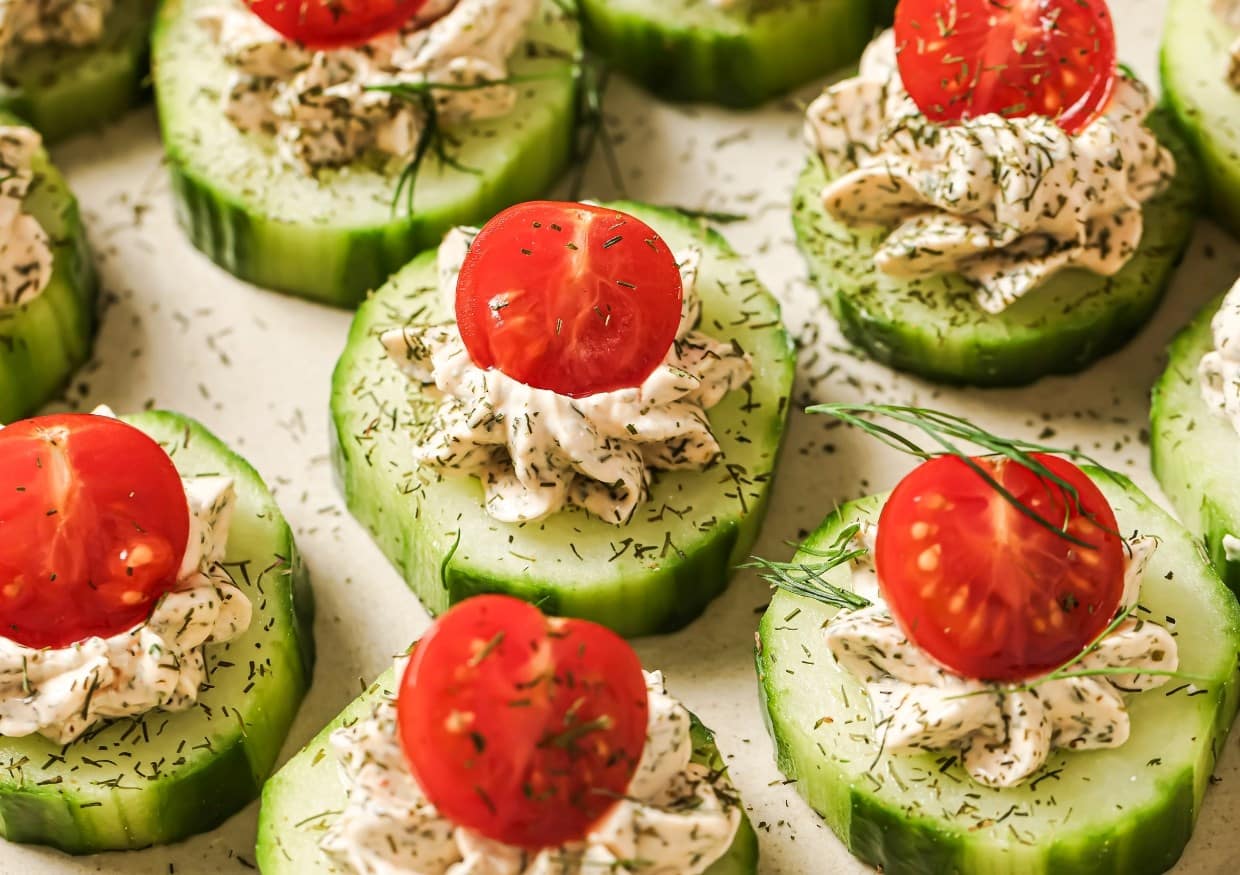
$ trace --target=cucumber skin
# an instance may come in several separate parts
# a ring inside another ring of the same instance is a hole
[[[620,8],[643,5],[632,0],[581,0],[583,28],[587,45],[617,68],[660,97],[678,101],[707,101],[737,108],[749,108],[857,60],[877,25],[869,0],[767,0],[754,13],[711,11],[708,16],[721,19],[725,27],[683,20],[654,20],[638,10]],[[676,7],[684,1],[659,14],[676,18]],[[701,6],[709,0],[688,0]]]
[[[802,732],[792,720],[784,730],[769,681],[779,670],[763,643],[776,634],[779,621],[789,613],[789,605],[773,601],[761,620],[755,656],[764,721],[776,749],[777,764],[853,855],[889,875],[1159,875],[1176,864],[1190,838],[1212,773],[1240,704],[1240,676],[1233,672],[1218,694],[1207,759],[1159,784],[1162,794],[1156,808],[1128,812],[1122,827],[1100,834],[1058,835],[1036,871],[1017,861],[1005,859],[1001,844],[989,846],[966,830],[948,825],[943,819],[919,817],[883,803],[868,784],[848,786],[841,801],[829,775],[807,776],[805,758],[799,757],[789,736]],[[838,530],[868,507],[877,508],[885,496],[876,496],[847,503],[829,515],[804,544],[828,543]],[[1169,526],[1177,526],[1124,476],[1087,466],[1083,469],[1100,485],[1108,484],[1132,496],[1141,510],[1160,517]],[[1240,606],[1228,598],[1223,605],[1229,637],[1240,647]],[[823,773],[819,761],[808,764]]]
[[[92,854],[104,851],[136,849],[173,842],[213,829],[257,798],[272,770],[295,713],[310,683],[314,659],[312,591],[291,531],[258,473],[199,423],[174,412],[156,411],[123,417],[161,442],[182,449],[190,444],[205,449],[213,462],[224,463],[202,473],[226,472],[238,480],[238,492],[261,502],[263,526],[274,527],[290,582],[277,593],[259,586],[264,606],[277,599],[275,610],[292,618],[296,639],[294,652],[285,654],[288,670],[295,673],[284,701],[265,701],[240,730],[227,737],[204,762],[164,766],[159,780],[137,789],[127,785],[109,791],[74,773],[59,774],[60,783],[28,781],[23,774],[13,745],[36,743],[42,758],[98,743],[96,731],[63,748],[41,739],[0,740],[0,833],[7,841],[51,846],[71,854]],[[174,724],[178,715],[157,713],[154,724]],[[96,756],[102,761],[115,753],[103,745]],[[204,738],[184,738],[186,747],[204,742]],[[116,768],[123,774],[140,755]],[[115,721],[104,728],[122,725],[127,721]]]
[[[1175,115],[1183,133],[1192,145],[1204,169],[1211,208],[1215,218],[1235,236],[1240,238],[1240,94],[1230,91],[1223,79],[1225,62],[1222,52],[1211,51],[1208,43],[1227,39],[1225,26],[1216,21],[1205,0],[1171,0],[1167,13],[1164,39],[1160,55],[1160,72],[1167,103]]]
[[[316,847],[322,834],[322,818],[313,815],[328,810],[338,810],[345,797],[328,740],[336,728],[366,717],[379,695],[392,695],[393,673],[390,669],[356,699],[290,760],[263,788],[256,849],[257,864],[265,875],[342,875],[342,871]],[[756,875],[759,849],[757,836],[749,819],[743,814],[740,828],[727,854],[709,867],[703,875]],[[715,744],[714,734],[693,715],[694,760],[726,771],[726,766]],[[327,799],[319,798],[313,783],[302,775],[310,770],[325,768],[331,771],[326,776],[314,775],[321,782],[330,781],[324,792],[336,794]],[[301,810],[307,799],[313,803]]]
[[[1130,263],[1115,277],[1104,278],[1082,270],[1064,271],[1049,282],[1064,285],[1076,279],[1083,292],[1079,300],[1113,294],[1117,283],[1129,286],[1122,300],[1104,310],[1049,325],[1044,322],[1073,314],[1053,309],[1034,322],[1017,323],[1015,313],[1038,306],[1036,297],[1048,289],[1038,289],[997,318],[984,313],[973,303],[970,283],[957,275],[928,278],[929,294],[942,298],[946,287],[952,299],[938,304],[944,315],[934,324],[895,318],[888,311],[890,290],[876,288],[877,283],[898,286],[911,296],[915,284],[882,278],[872,263],[861,267],[857,260],[868,258],[877,244],[877,233],[862,228],[858,234],[827,217],[819,194],[825,179],[820,161],[812,155],[794,193],[793,220],[799,246],[809,265],[811,279],[848,339],[882,364],[945,384],[990,388],[1028,385],[1046,376],[1075,373],[1125,345],[1154,314],[1189,241],[1204,186],[1200,167],[1166,111],[1156,110],[1149,121],[1162,142],[1174,151],[1178,172],[1169,189],[1146,205],[1146,236],[1136,257],[1148,256],[1148,270]],[[1148,242],[1153,233],[1167,240],[1155,248]],[[988,330],[984,337],[973,330],[983,322]]]
[[[44,151],[35,160],[36,185],[24,203],[43,226],[53,244],[53,274],[48,286],[39,296],[16,308],[0,309],[0,425],[30,416],[60,393],[72,378],[73,373],[90,358],[97,322],[98,282],[79,208],[62,175],[53,167]],[[0,125],[25,124],[12,117],[0,115]]]

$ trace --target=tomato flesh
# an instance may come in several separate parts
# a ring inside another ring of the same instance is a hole
[[[647,734],[648,705],[645,681],[637,655],[621,638],[601,626],[581,620],[546,618],[533,606],[510,597],[489,595],[468,599],[442,616],[416,647],[401,681],[397,704],[402,745],[411,770],[428,799],[451,821],[491,839],[522,848],[539,849],[580,839],[623,798],[641,759]]]
[[[1004,459],[980,458],[974,460],[1028,508],[1091,547],[1075,544],[1023,514],[958,457],[946,456],[925,462],[904,479],[890,495],[880,517],[875,557],[882,594],[909,639],[947,668],[966,677],[999,681],[1018,681],[1051,671],[1076,656],[1096,638],[1114,618],[1122,600],[1125,571],[1124,545],[1110,504],[1084,472],[1065,459],[1040,454],[1034,458],[1077,491],[1075,501],[1067,490],[1022,464]]]
[[[105,637],[126,631],[147,618],[159,598],[175,587],[189,536],[189,513],[182,480],[167,453],[145,433],[114,418],[90,415],[52,415],[19,422],[0,431],[0,635],[34,648],[66,646],[96,635]]]
[[[1078,133],[1108,108],[1116,76],[1116,43],[1112,20],[1105,0],[1015,0],[1002,4],[989,0],[901,0],[896,9],[895,26],[898,65],[904,86],[924,114],[934,122],[951,123],[988,113],[1012,117],[1042,115],[1055,120],[1068,133]]]
[[[673,253],[655,231],[639,219],[616,210],[576,203],[530,202],[510,208],[489,221],[474,240],[459,275],[456,298],[456,316],[462,339],[474,363],[485,369],[494,368],[521,383],[575,397],[639,386],[667,356],[679,328],[683,290],[679,268]]]
[[[361,45],[383,34],[400,29],[422,9],[427,0],[248,0],[249,9],[274,30],[286,38],[312,49],[323,50]]]

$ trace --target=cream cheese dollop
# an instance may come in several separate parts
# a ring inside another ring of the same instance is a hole
[[[229,1],[200,11],[198,21],[218,44],[232,71],[222,97],[226,116],[242,131],[274,136],[279,155],[287,163],[307,170],[350,163],[372,150],[394,159],[411,158],[427,120],[419,106],[385,92],[368,90],[373,86],[429,83],[476,88],[433,90],[437,118],[444,125],[507,115],[516,105],[517,89],[510,84],[484,85],[508,78],[508,60],[524,39],[527,24],[538,10],[539,0],[431,0],[401,32],[382,35],[358,47],[315,51],[283,38],[239,2]]]
[[[7,60],[24,46],[47,44],[82,46],[93,44],[101,37],[107,17],[112,8],[112,0],[4,0],[0,5],[0,60]]]
[[[333,733],[331,739],[348,799],[321,842],[321,849],[348,871],[368,875],[587,875],[620,871],[654,875],[699,875],[727,852],[743,818],[734,788],[721,772],[692,761],[691,717],[686,709],[666,692],[661,672],[646,672],[649,713],[646,747],[627,794],[583,841],[534,853],[487,839],[444,819],[425,797],[409,769],[399,740],[395,703],[385,698],[371,715]],[[397,664],[396,677],[403,676],[403,660]]]
[[[904,89],[896,65],[895,35],[887,30],[865,50],[858,76],[829,87],[808,109],[807,138],[824,163],[829,180],[821,196],[828,214],[851,225],[894,226],[879,248],[874,261],[882,273],[907,279],[957,271],[976,285],[976,301],[984,311],[997,314],[1062,269],[1078,266],[1109,277],[1119,271],[1135,253],[1143,232],[1142,203],[1163,190],[1175,172],[1174,159],[1143,123],[1155,104],[1148,88],[1121,70],[1109,110],[1075,136],[1067,133],[1045,116],[1009,118],[989,113],[952,126],[929,122]]]
[[[33,159],[41,147],[41,137],[35,130],[23,126],[0,126],[0,309],[28,303],[44,291],[50,281],[54,269],[50,238],[37,219],[24,211],[24,201],[35,179],[32,167]]]
[[[1240,279],[1238,279],[1224,298],[1211,323],[1214,347],[1202,357],[1199,366],[1202,398],[1215,414],[1229,420],[1235,430],[1240,434]]]
[[[1039,771],[1054,748],[1076,750],[1119,747],[1128,740],[1131,726],[1123,695],[1154,689],[1164,684],[1168,677],[1141,671],[1176,671],[1178,664],[1177,642],[1163,626],[1130,616],[1101,639],[1065,674],[1100,669],[1132,669],[1132,673],[1033,679],[1017,687],[962,677],[944,667],[908,639],[880,597],[872,556],[877,526],[869,525],[859,534],[868,552],[854,563],[854,588],[873,603],[867,608],[839,613],[826,627],[827,644],[839,665],[866,687],[881,748],[888,751],[959,750],[963,767],[977,783],[993,787],[1014,787]],[[1136,605],[1144,569],[1157,544],[1153,538],[1139,537],[1130,541],[1122,604],[1126,610]]]
[[[683,294],[682,315],[676,340],[661,365],[638,387],[575,398],[525,385],[496,370],[483,370],[473,363],[454,323],[389,330],[380,337],[386,351],[408,377],[435,386],[442,398],[428,430],[415,441],[414,456],[418,463],[456,474],[478,476],[484,486],[488,514],[504,522],[533,521],[573,504],[616,526],[626,523],[649,496],[652,470],[703,469],[721,454],[705,411],[752,378],[752,363],[744,351],[694,329],[702,310],[696,285],[701,253],[693,249],[680,254]],[[440,295],[454,301],[457,276],[473,235],[459,228],[448,235],[439,251]]]
[[[137,716],[154,710],[179,711],[192,707],[207,676],[203,647],[239,638],[250,626],[252,607],[246,595],[232,583],[222,564],[236,500],[231,478],[206,476],[183,479],[190,512],[190,536],[176,587],[159,601],[148,619],[129,630],[106,638],[96,636],[64,648],[34,649],[0,637],[0,736],[17,737],[38,733],[59,744],[73,742],[101,720]]]

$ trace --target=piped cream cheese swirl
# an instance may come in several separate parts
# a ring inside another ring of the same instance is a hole
[[[910,278],[957,271],[975,284],[977,305],[991,314],[1000,312],[1063,268],[1081,267],[1110,277],[1134,255],[1143,233],[1142,203],[1162,190],[1175,172],[1174,159],[1143,123],[1155,104],[1147,88],[1126,73],[1119,73],[1110,109],[1078,134],[1070,136],[1045,116],[1007,118],[989,113],[952,126],[929,122],[906,92],[897,70],[895,39],[890,30],[876,39],[862,57],[859,76],[829,87],[808,109],[807,138],[823,160],[830,181],[821,195],[827,212],[850,225],[894,226],[877,251],[876,265],[884,274]]]
[[[1212,319],[1211,324],[1214,347],[1202,357],[1199,368],[1202,396],[1206,403],[1216,414],[1229,420],[1236,431],[1240,434],[1240,278],[1227,294]]]
[[[23,126],[0,126],[0,309],[28,303],[44,291],[51,279],[53,268],[53,256],[49,237],[37,219],[25,211],[24,201],[34,182],[32,162],[41,146],[41,137],[35,130]]]
[[[89,45],[98,41],[103,32],[107,17],[113,8],[112,0],[3,0],[0,4],[0,60],[8,60],[20,52],[22,46],[47,44],[77,46]]]
[[[721,453],[705,412],[753,376],[748,354],[694,329],[702,311],[696,287],[700,253],[690,249],[680,257],[683,292],[682,316],[676,339],[664,360],[640,387],[575,398],[525,385],[496,370],[483,370],[473,363],[454,323],[389,330],[380,338],[389,355],[412,380],[436,386],[442,400],[429,427],[414,445],[417,462],[457,475],[477,475],[483,484],[489,515],[507,523],[535,520],[573,504],[616,526],[627,522],[649,495],[652,470],[702,469]],[[460,228],[450,233],[439,250],[440,295],[454,301],[457,276],[472,237]]]

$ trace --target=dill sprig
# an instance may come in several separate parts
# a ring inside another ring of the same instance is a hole
[[[1110,476],[1117,476],[1098,461],[1080,451],[1052,447],[1029,441],[999,437],[976,426],[960,416],[925,408],[899,405],[831,403],[811,406],[805,410],[810,413],[824,413],[858,428],[892,448],[926,460],[948,455],[957,457],[1023,515],[1067,541],[1085,549],[1098,549],[1096,545],[1072,535],[1067,529],[1071,509],[1098,525],[1093,515],[1083,510],[1077,488],[1039,461],[1034,455],[1040,453],[1062,456],[1098,467]],[[1071,508],[1065,508],[1065,519],[1058,521],[1047,518],[1017,498],[955,441],[979,446],[991,455],[1006,458],[1029,469],[1040,479],[1059,488],[1070,500]],[[884,417],[902,425],[921,431],[938,445],[938,449],[927,449],[902,433],[865,417]]]
[[[832,570],[866,554],[867,548],[855,545],[855,538],[861,527],[854,523],[841,530],[832,543],[824,550],[801,549],[820,561],[778,562],[755,556],[741,568],[758,568],[760,576],[773,587],[844,610],[856,610],[870,606],[871,602],[859,594],[831,584],[823,576]]]

